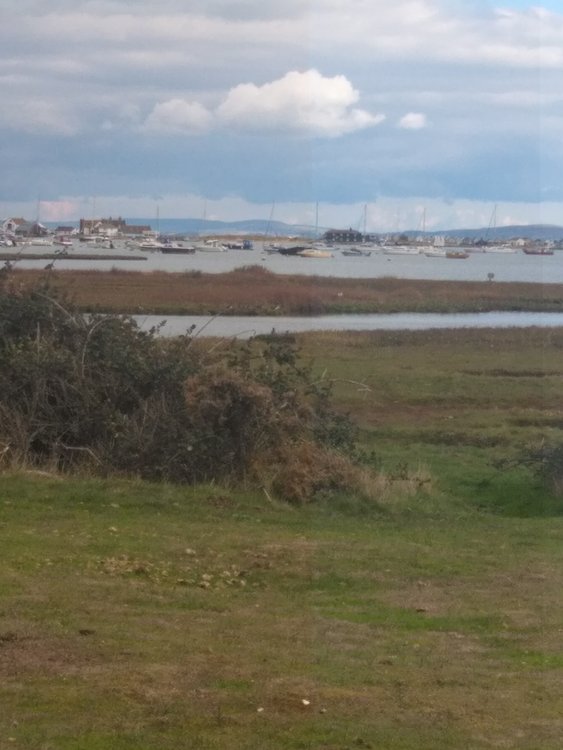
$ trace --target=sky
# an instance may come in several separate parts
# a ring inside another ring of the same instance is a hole
[[[61,222],[94,216],[215,218],[226,221],[261,218],[328,227],[352,227],[374,231],[459,228],[516,223],[563,223],[563,1],[497,0],[146,0],[3,0],[0,39],[0,217],[16,216]]]

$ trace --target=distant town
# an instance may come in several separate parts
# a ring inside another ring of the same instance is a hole
[[[39,245],[66,241],[107,242],[114,240],[187,239],[200,236],[238,236],[265,240],[277,238],[323,242],[330,246],[351,245],[375,245],[390,247],[407,247],[423,249],[427,247],[449,247],[484,248],[501,244],[507,249],[517,249],[535,247],[539,250],[563,249],[563,227],[546,225],[500,227],[432,232],[411,231],[398,233],[379,233],[362,231],[352,228],[333,228],[320,230],[310,227],[258,220],[235,222],[206,221],[191,219],[162,220],[162,227],[149,220],[137,220],[133,223],[123,217],[109,217],[103,218],[82,218],[77,222],[57,225],[18,217],[10,217],[0,221],[0,246],[12,246],[40,241]]]

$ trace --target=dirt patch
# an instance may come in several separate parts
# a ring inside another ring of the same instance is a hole
[[[87,628],[81,629],[89,633],[76,632],[67,636],[56,636],[28,626],[0,631],[0,680],[18,679],[25,675],[44,676],[68,676],[80,674],[86,669],[96,663],[97,659],[85,642],[88,636],[93,636],[95,632]]]

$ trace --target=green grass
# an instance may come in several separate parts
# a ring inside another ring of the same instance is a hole
[[[562,744],[563,668],[560,644],[563,625],[563,502],[523,467],[497,467],[540,439],[556,441],[562,437],[563,334],[559,332],[461,332],[304,335],[304,357],[333,381],[338,404],[361,422],[363,450],[375,452],[370,462],[389,478],[377,503],[343,495],[298,508],[271,501],[262,493],[216,487],[180,487],[114,479],[68,478],[25,472],[0,474],[0,749],[52,750],[162,750],[353,749],[418,750],[509,748],[517,750],[559,750]],[[412,472],[424,478],[416,490]]]
[[[59,479],[19,474],[0,477],[0,542],[2,550],[0,629],[0,747],[111,748],[447,748],[504,746],[523,749],[560,747],[561,667],[560,649],[563,519],[507,518],[452,504],[430,514],[396,504],[356,514],[352,506],[338,512],[328,504],[298,509],[269,503],[262,496],[208,488],[191,489],[124,481]]]
[[[375,453],[376,465],[389,474],[402,474],[424,465],[435,478],[434,487],[444,493],[448,503],[455,499],[501,514],[525,516],[563,514],[563,499],[555,497],[528,472],[516,468],[499,470],[499,464],[514,459],[542,441],[558,443],[563,440],[561,394],[563,379],[563,333],[559,330],[508,330],[404,332],[382,332],[359,334],[324,333],[304,336],[305,351],[325,377],[333,379],[335,395],[340,403],[362,426],[364,447]]]

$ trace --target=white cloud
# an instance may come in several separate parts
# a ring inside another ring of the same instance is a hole
[[[230,90],[225,100],[217,109],[217,116],[226,124],[254,130],[270,130],[299,131],[318,136],[334,137],[379,124],[384,119],[384,115],[374,115],[353,106],[359,99],[359,94],[344,75],[327,78],[314,69],[304,72],[292,71],[279,79],[261,86],[251,83],[241,84]]]
[[[261,194],[303,196],[310,190],[311,200],[355,201],[363,192],[365,200],[384,192],[474,197],[485,195],[496,201],[560,197],[563,154],[560,135],[563,116],[563,16],[559,0],[536,0],[545,9],[531,8],[532,0],[312,0],[72,0],[3,0],[2,7],[11,21],[0,29],[0,95],[6,104],[0,113],[4,155],[2,181],[8,191],[24,195],[46,176],[45,162],[59,167],[48,172],[49,188],[54,195],[72,188],[102,194],[108,187],[137,195],[150,179],[158,193],[185,185],[185,175],[176,173],[180,153],[191,158],[190,187],[209,196],[236,188],[248,200]],[[161,155],[162,169],[139,178],[146,133],[185,136],[182,141],[155,137],[150,146]],[[100,148],[94,176],[75,163],[76,155]],[[47,136],[72,135],[78,147],[52,151]],[[275,133],[271,139],[238,138],[239,133]],[[386,112],[393,127],[374,129],[384,117],[377,112]],[[305,137],[324,138],[310,149]],[[210,145],[202,139],[209,131],[216,137]],[[208,169],[213,164],[231,164],[228,169]],[[418,134],[424,134],[425,149],[419,148]],[[491,159],[500,165],[491,178]],[[362,138],[338,138],[359,131]]]
[[[344,76],[324,77],[315,69],[304,72],[291,71],[281,78],[261,86],[251,83],[240,84],[231,89],[213,113],[199,102],[176,98],[156,104],[140,129],[145,132],[193,135],[201,135],[217,125],[226,128],[238,128],[252,132],[292,132],[321,137],[336,137],[379,124],[384,119],[384,115],[375,115],[353,106],[359,99],[359,94]]]
[[[147,132],[192,135],[199,135],[209,130],[212,126],[213,116],[200,102],[192,102],[179,98],[175,98],[164,102],[156,104],[141,129]]]
[[[410,112],[402,117],[398,122],[398,126],[403,129],[412,130],[419,130],[427,127],[427,118],[425,114],[421,113]]]

